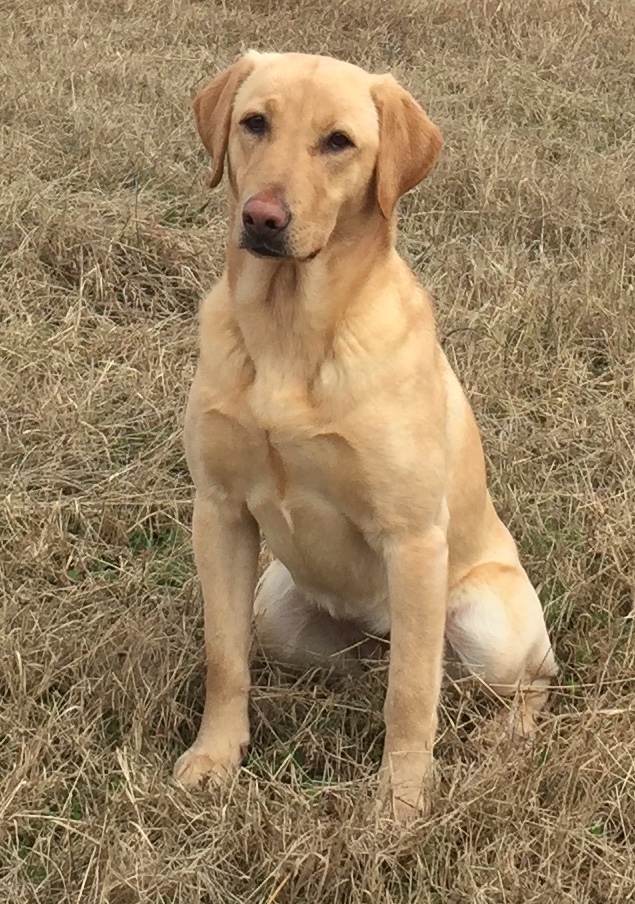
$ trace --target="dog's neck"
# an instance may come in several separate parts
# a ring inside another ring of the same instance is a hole
[[[378,276],[396,255],[394,248],[394,223],[386,221],[379,213],[366,218],[348,239],[331,239],[315,258],[309,261],[279,260],[258,257],[230,242],[227,255],[227,274],[232,312],[243,339],[247,353],[257,368],[264,357],[285,362],[286,367],[309,380],[321,362],[330,355],[335,334],[351,310],[357,307]]]

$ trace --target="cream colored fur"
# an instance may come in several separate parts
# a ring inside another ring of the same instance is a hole
[[[469,404],[437,341],[430,298],[394,248],[395,204],[431,170],[441,147],[441,135],[414,100],[390,76],[372,76],[355,67],[325,57],[250,53],[215,79],[194,102],[199,131],[213,161],[214,184],[227,168],[230,188],[230,222],[226,270],[201,307],[200,358],[187,409],[185,436],[187,459],[196,488],[192,539],[204,597],[207,670],[206,703],[198,738],[174,768],[178,780],[193,785],[206,775],[222,777],[237,767],[248,743],[249,652],[261,529],[275,558],[258,585],[255,607],[259,639],[272,656],[300,665],[326,661],[353,668],[374,647],[367,635],[391,635],[382,784],[397,818],[406,819],[427,807],[444,645],[447,640],[460,660],[499,695],[520,695],[519,726],[529,732],[556,667],[538,597],[519,561],[515,543],[494,510],[487,488],[481,441]],[[283,199],[291,213],[285,258],[262,258],[241,247],[242,207],[250,197],[265,191]],[[335,130],[344,131],[354,145],[331,153],[323,142]],[[245,130],[246,117],[264,115],[268,132],[258,137]]]

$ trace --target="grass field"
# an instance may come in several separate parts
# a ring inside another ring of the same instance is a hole
[[[232,904],[418,904],[624,904],[635,892],[635,642],[632,625],[635,553],[635,9],[632,0],[412,0],[197,2],[190,0],[0,1],[4,33],[0,61],[0,658],[0,899],[13,904]],[[223,266],[224,190],[210,194],[205,178],[208,162],[195,134],[190,108],[193,90],[247,47],[328,52],[379,71],[390,70],[418,97],[443,131],[447,146],[437,170],[402,203],[401,248],[435,295],[441,339],[469,393],[482,428],[495,501],[515,535],[544,604],[563,672],[536,744],[526,750],[481,742],[477,730],[493,715],[490,705],[447,687],[437,748],[439,787],[431,820],[405,830],[367,818],[382,739],[383,672],[357,683],[282,675],[263,664],[254,671],[254,749],[232,789],[191,794],[173,785],[170,768],[196,732],[202,705],[202,616],[190,545],[191,490],[179,428],[195,359],[197,304]]]

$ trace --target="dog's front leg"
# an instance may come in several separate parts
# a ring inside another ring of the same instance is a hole
[[[203,592],[205,641],[207,670],[204,712],[196,742],[175,764],[174,777],[185,785],[197,785],[205,775],[221,780],[237,767],[249,742],[248,702],[250,685],[249,656],[253,596],[256,582],[259,547],[259,532],[256,522],[245,508],[237,510],[224,502],[219,503],[198,492],[195,498],[192,529],[195,560]]]
[[[432,776],[433,749],[437,725],[437,709],[440,690],[448,584],[448,555],[445,531],[434,526],[418,537],[399,538],[391,541],[387,553],[387,563],[391,619],[391,643],[388,688],[385,706],[386,734],[381,774],[384,794],[389,794],[395,818],[406,821],[428,810]]]

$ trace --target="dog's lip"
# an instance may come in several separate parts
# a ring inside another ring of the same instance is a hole
[[[283,259],[291,256],[282,249],[273,247],[265,242],[258,242],[243,235],[240,240],[239,247],[257,256],[262,257]]]
[[[288,259],[290,256],[286,254],[270,248],[267,246],[257,246],[251,247],[243,245],[243,249],[258,257],[281,259]]]
[[[320,247],[309,254],[305,256],[296,258],[298,261],[302,263],[311,261],[315,259],[319,255],[323,248]]]
[[[240,248],[252,254],[257,257],[270,259],[285,260],[294,260],[299,263],[303,263],[311,261],[321,252],[322,248],[319,248],[307,255],[301,256],[294,255],[279,249],[273,248],[265,243],[252,243],[244,238],[240,241]]]

